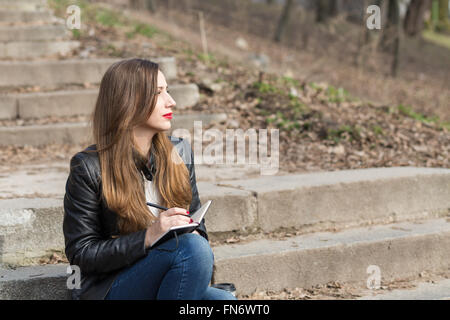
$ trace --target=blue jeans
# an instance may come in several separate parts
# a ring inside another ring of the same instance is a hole
[[[129,299],[136,300],[140,299],[147,300],[161,299],[166,300],[233,300],[237,299],[229,292],[209,286],[213,270],[214,256],[211,248],[207,240],[198,234],[186,233],[165,242],[148,252],[147,256],[126,268],[119,274],[113,283],[105,299],[110,300],[118,299],[122,300]]]

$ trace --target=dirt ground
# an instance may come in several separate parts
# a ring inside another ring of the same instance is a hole
[[[257,290],[251,295],[237,295],[238,299],[247,300],[352,300],[367,296],[374,296],[387,293],[393,290],[400,289],[414,290],[418,284],[427,282],[430,283],[435,283],[441,280],[450,278],[450,271],[439,273],[428,272],[424,271],[415,276],[407,278],[390,281],[385,281],[381,280],[380,289],[370,289],[359,283],[355,284],[332,282],[321,285],[317,285],[311,288],[286,288],[280,291],[262,290]]]

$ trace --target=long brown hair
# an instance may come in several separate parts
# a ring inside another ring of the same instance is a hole
[[[174,148],[172,143],[164,132],[158,132],[153,136],[149,155],[140,154],[134,140],[133,128],[147,121],[155,107],[157,99],[157,77],[159,68],[158,64],[147,60],[134,58],[120,61],[115,63],[107,70],[102,79],[96,104],[93,114],[93,135],[100,162],[102,186],[101,190],[103,198],[110,209],[117,213],[120,233],[125,234],[144,229],[153,222],[156,218],[147,207],[142,175],[139,164],[148,163],[150,154],[154,156],[156,170],[152,180],[157,190],[161,196],[162,206],[188,208],[192,198],[189,174],[186,166]]]

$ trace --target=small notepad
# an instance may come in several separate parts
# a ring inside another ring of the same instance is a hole
[[[212,201],[213,200],[209,200],[203,205],[194,213],[190,216],[193,221],[192,223],[185,225],[171,227],[167,232],[163,234],[156,240],[151,245],[150,249],[151,249],[157,246],[175,236],[175,234],[179,235],[184,233],[188,233],[194,231],[198,226],[201,222],[209,208]]]

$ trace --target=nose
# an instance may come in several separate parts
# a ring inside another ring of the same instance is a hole
[[[166,102],[166,107],[174,107],[176,106],[176,102],[175,101],[168,92],[167,94],[168,98]]]

